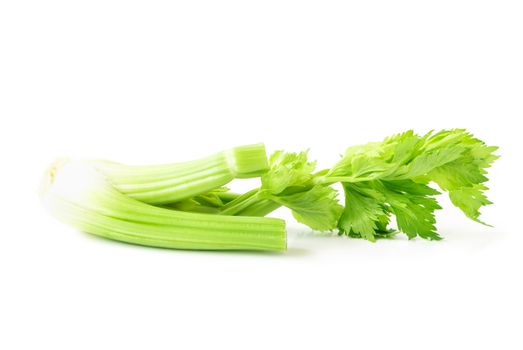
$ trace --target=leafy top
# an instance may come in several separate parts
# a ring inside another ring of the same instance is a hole
[[[261,177],[262,185],[260,193],[266,198],[291,209],[294,217],[300,222],[305,224],[315,230],[323,231],[335,229],[343,207],[338,203],[336,190],[327,185],[315,183],[315,176],[313,172],[317,163],[308,161],[308,152],[292,153],[277,151],[271,155],[269,162],[269,171]]]
[[[342,182],[345,193],[345,208],[338,224],[341,233],[373,240],[389,232],[386,228],[392,214],[396,217],[398,230],[407,234],[410,239],[418,236],[428,239],[441,239],[435,231],[434,211],[440,208],[434,196],[440,193],[428,185],[433,181],[444,191],[448,192],[452,203],[462,210],[470,218],[479,222],[479,208],[490,203],[483,192],[488,188],[483,183],[487,181],[486,169],[499,157],[493,154],[497,147],[486,146],[483,142],[462,129],[452,129],[420,136],[411,131],[392,136],[382,141],[348,148],[343,158],[323,177],[322,182]]]

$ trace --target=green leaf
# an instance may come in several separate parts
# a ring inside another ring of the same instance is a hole
[[[465,215],[473,220],[483,224],[486,224],[479,219],[480,214],[479,209],[483,206],[487,205],[492,204],[485,195],[483,191],[487,190],[487,187],[481,184],[470,187],[465,187],[458,189],[450,191],[449,194],[452,203],[463,211]]]
[[[456,129],[457,130],[443,131],[435,135],[434,140],[430,139],[427,142],[427,148],[432,148],[444,145],[464,148],[461,155],[454,160],[432,170],[427,175],[428,179],[437,183],[440,188],[448,192],[452,203],[462,210],[466,216],[478,222],[483,223],[479,218],[480,214],[479,210],[482,206],[492,204],[485,195],[484,191],[488,189],[484,184],[488,179],[486,176],[488,167],[499,157],[493,153],[498,147],[488,146],[482,141],[474,137],[469,133],[464,130]]]
[[[464,147],[458,145],[450,147],[446,147],[429,152],[422,153],[408,164],[407,171],[404,178],[414,178],[425,175],[436,168],[443,166],[446,164],[456,160],[462,155],[466,148]]]
[[[390,214],[395,214],[399,230],[405,233],[411,239],[417,236],[427,239],[440,239],[435,230],[435,225],[434,211],[440,208],[433,196],[439,192],[424,184],[416,183],[410,180],[388,181],[377,180],[355,184],[343,183],[347,203],[339,222],[340,231],[350,236],[364,238],[371,241],[384,234],[387,238],[395,232],[387,228]]]
[[[343,158],[321,179],[325,183],[342,182],[346,197],[345,208],[338,225],[341,232],[351,236],[375,240],[379,232],[391,232],[387,227],[390,213],[396,216],[398,230],[407,234],[410,239],[418,236],[428,239],[440,239],[435,228],[434,211],[440,208],[434,196],[439,193],[427,185],[433,181],[443,190],[449,192],[452,203],[462,210],[468,217],[479,222],[480,208],[491,203],[485,195],[486,169],[499,157],[493,154],[498,148],[489,146],[463,129],[451,129],[420,136],[411,131],[391,136],[380,142],[375,142],[348,148]]]
[[[269,198],[282,205],[291,209],[293,214],[297,221],[306,225],[314,230],[323,231],[334,230],[337,226],[337,222],[344,208],[338,203],[336,190],[328,186],[320,185],[316,185],[309,190],[284,196],[270,196]]]
[[[316,166],[316,162],[309,162],[307,158],[308,156],[307,151],[298,153],[289,153],[281,151],[276,151],[271,156],[269,162],[270,167],[268,172],[261,177],[262,185],[262,189],[270,191],[273,194],[279,194],[290,189],[296,191],[307,189],[312,187],[313,172]]]
[[[396,216],[398,229],[403,232],[411,239],[419,236],[426,239],[437,240],[442,239],[436,232],[434,211],[441,208],[433,196],[440,193],[425,184],[416,183],[410,180],[401,180],[399,181],[382,181],[379,185],[383,186],[382,190],[390,207],[390,212]]]
[[[308,160],[308,152],[292,153],[277,151],[271,155],[269,162],[269,171],[261,177],[262,185],[259,191],[257,202],[249,204],[248,208],[244,208],[244,212],[249,212],[250,208],[257,206],[259,201],[264,201],[268,199],[292,210],[293,216],[300,222],[315,230],[324,231],[335,229],[343,208],[337,201],[337,192],[327,184],[315,184],[315,178],[320,175],[314,173],[316,163]],[[324,175],[325,171],[318,173]]]
[[[361,237],[371,241],[375,241],[375,236],[378,231],[387,228],[379,225],[381,223],[388,222],[388,213],[384,206],[385,198],[383,194],[375,190],[367,184],[359,183],[353,184],[344,182],[343,186],[345,193],[345,207],[342,215],[339,221],[338,226],[340,232],[352,236]]]

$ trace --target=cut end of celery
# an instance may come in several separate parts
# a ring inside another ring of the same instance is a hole
[[[254,145],[239,146],[227,151],[227,157],[230,167],[234,172],[236,178],[248,178],[257,177],[265,173],[269,167],[267,159],[266,150],[264,144],[252,144]]]
[[[63,158],[59,158],[48,167],[42,177],[39,188],[38,192],[41,198],[45,195],[54,182],[57,174],[60,168],[70,160],[65,157],[61,157]]]

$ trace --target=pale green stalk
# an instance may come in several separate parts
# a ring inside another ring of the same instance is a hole
[[[160,165],[144,166],[130,166],[107,161],[92,161],[93,165],[108,178],[112,185],[120,192],[134,199],[147,203],[159,205],[177,202],[214,189],[224,185],[236,178],[246,178],[257,177],[264,173],[268,168],[265,148],[263,144],[242,146],[218,153],[208,157],[188,162]]]
[[[108,183],[103,175],[86,163],[77,161],[62,161],[53,166],[46,177],[42,192],[42,197],[45,204],[58,219],[89,233],[129,243],[158,247],[184,249],[225,250],[286,250],[285,224],[283,220],[257,217],[232,217],[216,215],[181,212],[157,207],[138,201],[119,192]]]

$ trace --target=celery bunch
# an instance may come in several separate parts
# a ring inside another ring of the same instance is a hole
[[[340,160],[329,169],[316,171],[316,163],[309,160],[307,152],[295,153],[275,151],[267,161],[264,145],[243,146],[192,162],[152,166],[130,166],[104,161],[62,161],[54,164],[46,176],[42,198],[55,216],[84,231],[120,241],[151,246],[186,249],[223,249],[282,250],[286,248],[285,226],[282,220],[263,217],[282,206],[289,208],[296,219],[314,230],[323,231],[337,230],[340,234],[374,241],[378,238],[389,237],[401,232],[411,239],[418,236],[430,240],[441,239],[435,228],[435,210],[440,209],[436,196],[442,191],[447,192],[452,202],[470,218],[481,223],[479,209],[491,203],[485,195],[486,170],[498,157],[492,153],[498,148],[489,146],[461,128],[420,136],[411,131],[389,137],[382,141],[348,148]],[[261,177],[261,186],[242,194],[230,192],[225,186],[234,178]],[[340,203],[334,183],[341,183],[345,203]],[[392,217],[396,222],[396,228],[391,227]]]
[[[153,203],[165,203],[167,198],[182,199],[198,192],[197,188],[204,191],[223,185],[236,177],[247,177],[256,176],[266,170],[267,163],[264,145],[242,146],[198,161],[150,167],[130,167],[104,161],[59,160],[51,166],[44,177],[41,193],[44,204],[55,217],[85,232],[124,242],[148,246],[183,249],[228,250],[286,250],[285,222],[279,219],[255,217],[229,217],[172,210],[141,202],[137,197]]]

